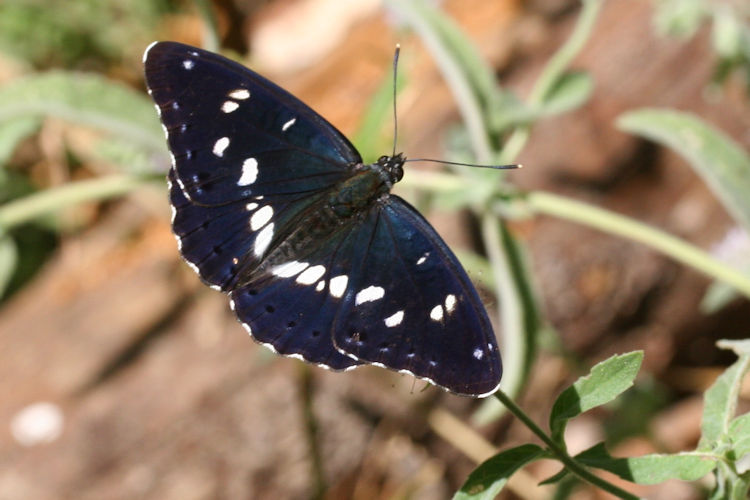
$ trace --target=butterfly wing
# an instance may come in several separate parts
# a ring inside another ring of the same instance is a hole
[[[349,141],[324,119],[295,97],[258,74],[220,55],[175,42],[156,42],[143,54],[148,89],[157,106],[166,133],[175,171],[175,179],[189,200],[206,205],[220,205],[259,196],[275,196],[308,194],[327,189],[347,176],[351,166],[361,162],[361,158]]]
[[[210,286],[228,291],[242,278],[243,270],[252,269],[262,261],[265,251],[286,234],[304,211],[308,210],[334,185],[350,175],[352,166],[361,162],[360,156],[348,140],[326,121],[298,99],[261,76],[223,56],[174,42],[156,42],[143,54],[147,84],[163,124],[174,163],[169,176],[174,228],[183,257]]]
[[[375,364],[426,379],[455,393],[466,395],[487,395],[498,387],[502,369],[495,336],[483,306],[472,284],[455,257],[433,229],[415,210],[398,197],[390,196],[338,232],[322,246],[290,263],[284,271],[231,292],[235,311],[247,329],[278,352],[295,354],[305,359],[317,358],[334,348],[353,362]],[[309,343],[313,338],[319,343],[314,346]]]
[[[396,196],[390,196],[370,219],[371,237],[360,245],[357,257],[353,258],[345,298],[333,326],[333,343],[343,352],[362,362],[374,363],[426,379],[455,393],[467,395],[486,395],[495,391],[499,385],[502,369],[496,338],[484,308],[474,287],[454,255],[431,226],[414,208]]]

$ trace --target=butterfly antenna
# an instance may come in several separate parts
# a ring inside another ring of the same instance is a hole
[[[397,89],[397,72],[398,62],[400,51],[400,44],[396,44],[393,62],[393,112],[394,128],[393,151],[392,156],[396,156],[397,139],[398,135],[397,120],[397,107],[396,103]]]
[[[480,168],[499,169],[497,170],[510,169],[519,169],[524,166],[521,164],[491,165],[483,164],[479,164],[460,162],[455,162],[443,160],[423,158],[419,158],[413,159],[405,159],[405,162],[414,162],[418,161],[423,162],[430,162],[451,165],[464,166]]]

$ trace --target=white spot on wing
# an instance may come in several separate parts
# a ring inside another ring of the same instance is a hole
[[[481,360],[483,357],[483,352],[478,348],[477,348],[473,351],[473,355],[477,360]]]
[[[222,137],[216,141],[213,147],[213,154],[219,157],[222,157],[226,148],[230,145],[230,139],[227,137]]]
[[[443,318],[443,308],[440,304],[436,306],[430,311],[430,318],[435,321],[441,321]]]
[[[250,222],[250,226],[253,231],[256,231],[266,225],[270,221],[273,216],[274,211],[270,205],[266,205],[254,212],[251,218]]]
[[[316,293],[317,292],[321,292],[325,287],[325,282],[326,281],[322,280],[318,282],[315,288]]]
[[[288,121],[284,123],[282,127],[282,131],[285,131],[290,127],[296,122],[296,118],[293,118]]]
[[[445,307],[446,311],[450,314],[455,308],[456,303],[456,299],[455,295],[451,294],[450,294],[446,296],[445,301]]]
[[[247,211],[251,211],[255,210],[258,206],[258,204],[254,202],[253,202],[246,204],[246,209]]]
[[[403,320],[404,315],[404,311],[400,310],[395,313],[387,318],[385,318],[384,322],[387,327],[394,327],[399,325]]]
[[[348,282],[348,275],[340,275],[333,278],[331,278],[329,286],[330,292],[331,295],[336,298],[341,298],[346,290]]]
[[[258,171],[258,161],[254,158],[248,158],[243,162],[242,169],[242,173],[240,178],[237,183],[240,186],[245,186],[253,183],[257,179]]]
[[[274,233],[274,224],[270,223],[259,232],[256,238],[254,245],[254,252],[257,257],[259,257],[263,254],[270,244]]]
[[[422,265],[426,260],[429,255],[429,252],[427,252],[424,254],[417,260],[416,265]]]
[[[229,93],[228,96],[235,99],[242,100],[248,99],[250,97],[250,93],[248,90],[244,89],[238,89]]]
[[[311,285],[320,279],[325,273],[325,267],[321,265],[317,265],[308,268],[297,277],[296,282],[305,285]]]
[[[359,305],[366,302],[379,300],[383,297],[385,292],[384,288],[377,286],[371,286],[361,290],[357,293],[355,301],[355,305]]]
[[[238,109],[239,105],[239,104],[233,101],[226,101],[222,104],[221,109],[224,113],[230,113]]]
[[[292,261],[287,263],[276,266],[271,270],[273,274],[279,277],[285,278],[289,278],[295,276],[300,273],[310,265],[308,263],[295,261]]]
[[[191,70],[194,66],[194,62],[192,60],[188,59],[185,59],[182,64],[185,69],[187,70]]]

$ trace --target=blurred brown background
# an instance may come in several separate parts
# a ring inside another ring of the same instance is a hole
[[[203,286],[180,260],[170,229],[166,193],[147,189],[119,200],[78,209],[87,224],[61,238],[45,266],[0,308],[0,499],[160,499],[311,498],[320,490],[326,498],[449,498],[491,446],[506,448],[534,438],[511,417],[472,429],[487,442],[457,438],[459,447],[442,436],[463,436],[477,401],[453,396],[400,375],[369,367],[342,374],[304,367],[298,360],[277,358],[249,340],[229,310],[225,297]],[[547,216],[511,225],[531,250],[533,272],[546,317],[575,363],[542,349],[519,403],[541,424],[546,420],[554,396],[588,366],[616,352],[645,349],[641,399],[610,411],[599,409],[574,421],[569,430],[571,453],[586,448],[603,437],[602,422],[642,411],[642,433],[629,436],[611,451],[616,455],[691,449],[698,439],[702,392],[733,357],[714,348],[717,338],[743,338],[750,329],[750,305],[742,299],[709,316],[697,310],[709,280],[641,246]],[[521,188],[551,190],[632,216],[709,249],[733,224],[702,181],[675,154],[616,130],[612,122],[622,111],[643,106],[664,106],[695,112],[750,149],[750,107],[742,85],[730,79],[721,93],[706,95],[715,62],[705,29],[688,41],[662,37],[653,32],[651,2],[644,0],[607,0],[593,35],[574,65],[594,76],[594,97],[578,111],[539,121],[519,160],[526,168],[509,176]],[[451,94],[418,39],[402,30],[377,1],[289,0],[248,3],[218,0],[212,4],[226,48],[251,55],[245,61],[294,93],[349,135],[356,129],[366,103],[389,70],[394,44],[400,41],[409,84],[400,97],[400,148],[409,156],[440,156],[445,129],[459,119]],[[471,37],[506,86],[525,96],[542,66],[566,38],[577,16],[578,2],[563,0],[512,1],[448,0],[441,5]],[[201,20],[190,8],[162,17],[153,37],[201,45]],[[557,471],[557,465],[541,462],[526,470],[502,498],[548,498],[553,488],[534,485]],[[450,244],[467,246],[473,242],[467,215],[437,211],[428,215]],[[61,142],[72,140],[54,120],[19,154],[64,155]],[[653,498],[701,498],[691,485],[672,482],[650,488],[627,486],[629,490]],[[23,440],[24,407],[47,402],[36,417],[51,430],[40,440]],[[106,71],[142,89],[138,59],[127,59]],[[608,498],[584,487],[573,498]],[[316,484],[315,466],[321,467],[324,484]],[[149,42],[131,49],[137,56]],[[7,65],[0,73],[15,77]]]

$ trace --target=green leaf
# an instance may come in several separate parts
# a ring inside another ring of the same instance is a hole
[[[600,443],[579,454],[574,458],[582,464],[608,471],[626,480],[640,484],[656,484],[671,479],[679,479],[685,481],[694,481],[711,472],[716,467],[717,459],[709,455],[693,452],[685,452],[674,454],[654,454],[628,458],[613,458],[606,450],[604,443]]]
[[[503,107],[492,113],[493,125],[496,129],[503,130],[512,126],[529,125],[542,118],[560,114],[574,109],[586,102],[593,90],[593,80],[589,74],[581,72],[570,72],[562,75],[553,84],[544,101],[535,105],[526,105],[520,102],[504,101]]]
[[[731,442],[735,460],[739,460],[750,452],[750,413],[746,413],[732,420],[729,427],[728,436]]]
[[[714,9],[714,24],[712,30],[712,44],[715,51],[720,57],[727,59],[736,59],[742,56],[743,52],[743,44],[744,40],[743,25],[738,13],[733,12],[728,6],[725,6]]]
[[[715,281],[709,287],[704,295],[699,307],[701,312],[705,315],[710,315],[719,311],[736,299],[741,295],[732,287],[723,282]]]
[[[611,401],[631,386],[640,368],[643,357],[643,351],[635,351],[627,354],[613,356],[595,365],[588,376],[579,378],[573,385],[562,392],[555,402],[550,415],[550,427],[553,439],[560,444],[564,443],[563,438],[564,430],[568,420],[586,411]]]
[[[143,95],[117,82],[92,74],[56,71],[32,75],[15,81],[0,88],[0,123],[28,116],[53,116],[75,123],[101,129],[153,151],[164,151],[164,138],[152,103]]]
[[[6,234],[0,237],[0,298],[2,298],[6,291],[13,275],[18,261],[18,257],[17,248],[14,241],[9,235]]]
[[[692,36],[697,30],[707,15],[707,4],[702,0],[662,0],[655,3],[656,10],[655,19],[656,28],[660,33],[675,36],[687,38]]]
[[[19,142],[32,134],[39,128],[41,120],[37,117],[31,116],[23,116],[4,122],[0,122],[0,167],[6,164]]]
[[[582,72],[568,72],[561,75],[548,92],[545,101],[539,107],[540,116],[548,116],[565,112],[576,108],[583,104],[589,97],[593,90],[593,80],[589,74]]]
[[[492,457],[484,462],[475,469],[458,492],[454,495],[453,500],[493,500],[501,491],[512,474],[526,464],[546,456],[545,450],[535,444],[525,444],[520,446],[506,450]]]
[[[700,175],[730,213],[746,230],[750,229],[750,156],[734,141],[696,116],[688,113],[664,109],[641,109],[620,115],[617,122],[620,129],[645,137],[670,147],[685,158],[696,172]]]
[[[704,450],[713,449],[720,441],[722,437],[729,429],[730,422],[734,417],[741,383],[750,363],[750,354],[742,354],[736,362],[724,371],[704,394],[704,407],[701,425],[702,436],[699,449]],[[718,346],[725,348],[733,346],[741,351],[750,347],[750,340],[742,342],[719,341]]]
[[[569,472],[567,468],[563,468],[557,473],[545,479],[539,483],[540,486],[554,484],[559,482],[568,477],[569,477]]]

